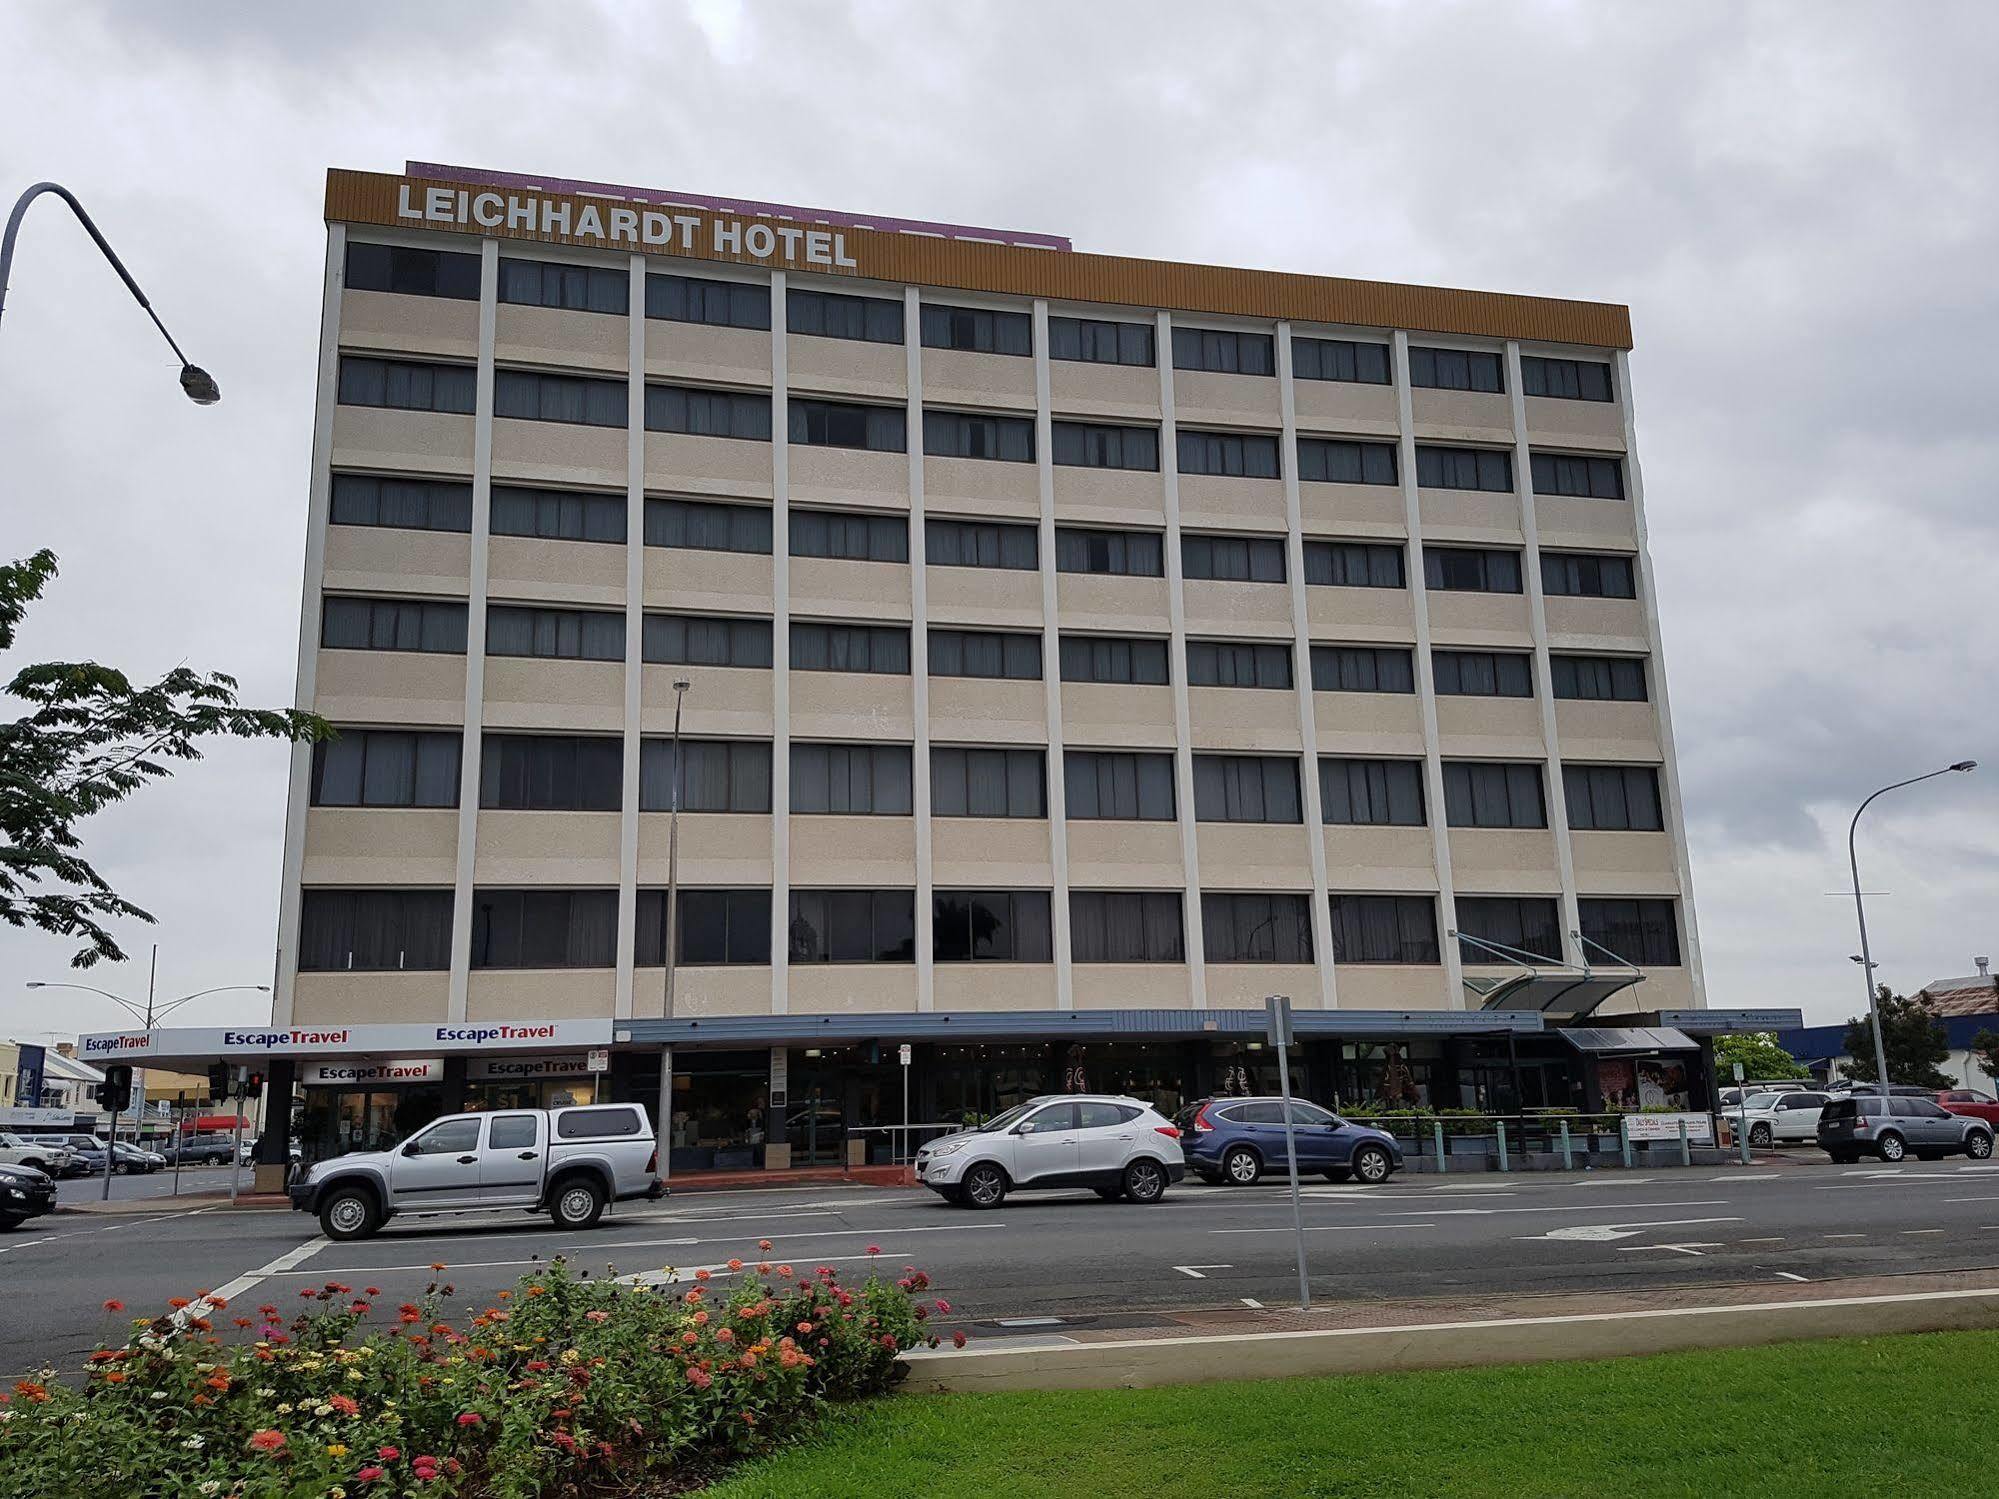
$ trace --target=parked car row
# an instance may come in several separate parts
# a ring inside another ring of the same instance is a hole
[[[108,1151],[117,1171],[124,1174],[148,1174],[169,1164],[166,1155],[121,1140],[110,1146],[96,1135],[80,1133],[0,1133],[0,1161],[28,1165],[53,1177],[103,1176],[106,1172]]]
[[[47,1173],[22,1165],[0,1164],[0,1232],[11,1231],[29,1218],[51,1211],[57,1203],[57,1183]]]

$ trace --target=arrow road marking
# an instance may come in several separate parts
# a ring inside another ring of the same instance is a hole
[[[1604,1242],[1634,1236],[1652,1227],[1692,1225],[1744,1221],[1734,1217],[1705,1217],[1699,1218],[1634,1223],[1574,1225],[1552,1229],[1541,1235],[1515,1236],[1522,1241],[1543,1241]],[[1643,1247],[1667,1247],[1663,1246],[1638,1246]]]
[[[1170,1267],[1191,1278],[1198,1279],[1208,1278],[1204,1272],[1210,1270],[1233,1268],[1228,1264],[1207,1264],[1203,1265],[1177,1265]]]

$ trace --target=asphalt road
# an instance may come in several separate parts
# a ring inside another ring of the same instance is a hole
[[[133,1175],[118,1173],[112,1179],[110,1199],[114,1202],[172,1196],[175,1192],[175,1176],[172,1166],[153,1173]],[[189,1166],[182,1168],[179,1181],[179,1193],[226,1191],[230,1173],[226,1166]],[[58,1185],[59,1203],[96,1202],[104,1200],[104,1181],[101,1175],[62,1179]],[[252,1173],[246,1166],[242,1173],[243,1190],[249,1190]]]
[[[331,1281],[379,1289],[385,1307],[416,1297],[433,1277],[452,1281],[461,1312],[490,1305],[492,1293],[558,1253],[594,1273],[725,1271],[730,1257],[757,1258],[757,1240],[773,1240],[772,1260],[864,1274],[874,1246],[884,1268],[921,1265],[954,1307],[947,1328],[1022,1319],[1290,1302],[1297,1293],[1288,1197],[1280,1185],[1242,1189],[1186,1184],[1152,1208],[1102,1202],[1090,1193],[1018,1194],[993,1213],[948,1207],[924,1190],[856,1187],[771,1189],[685,1196],[622,1208],[591,1233],[564,1233],[526,1217],[398,1219],[373,1240],[333,1245],[304,1216],[281,1210],[230,1213],[218,1208],[116,1217],[55,1213],[0,1239],[0,1378],[53,1361],[67,1367],[104,1338],[123,1338],[127,1317],[164,1308],[167,1297],[216,1290],[238,1303],[296,1305],[298,1291]],[[1406,1178],[1376,1188],[1318,1185],[1305,1188],[1304,1215],[1314,1294],[1318,1300],[1615,1289],[1999,1267],[1999,1164],[1950,1161],[1889,1167],[1810,1165]],[[100,1310],[107,1297],[127,1304],[122,1316]]]

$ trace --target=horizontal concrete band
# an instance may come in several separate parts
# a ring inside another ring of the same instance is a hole
[[[915,1352],[905,1356],[912,1370],[902,1389],[912,1392],[1133,1388],[1230,1380],[1363,1373],[1614,1357],[1835,1337],[1999,1327],[1999,1287],[1774,1302],[1610,1311],[1598,1313],[1235,1335],[1203,1335],[1017,1348],[971,1346],[961,1351]]]

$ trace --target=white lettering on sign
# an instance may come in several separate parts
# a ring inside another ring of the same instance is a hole
[[[432,187],[420,193],[407,182],[398,185],[397,218],[425,223],[509,231],[600,242],[607,246],[650,246],[694,252],[702,216],[619,206],[602,209],[592,202],[579,206],[530,194],[502,194]],[[745,256],[755,260],[856,268],[859,262],[848,253],[843,232],[728,218],[713,219],[710,243],[714,255]]]

